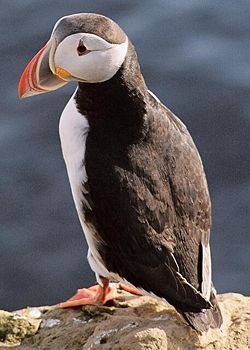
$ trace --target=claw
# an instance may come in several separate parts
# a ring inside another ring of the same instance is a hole
[[[95,285],[88,288],[78,289],[75,295],[66,301],[60,304],[60,307],[63,308],[73,307],[85,305],[104,305],[110,301],[114,301],[118,294],[117,292],[117,288],[109,285],[109,281],[105,278],[101,278],[103,286],[99,285]],[[119,284],[119,288],[131,294],[136,295],[141,295],[141,293],[136,289],[128,286],[121,283]]]

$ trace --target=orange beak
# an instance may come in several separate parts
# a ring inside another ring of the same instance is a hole
[[[39,50],[39,51],[32,59],[28,64],[23,72],[19,82],[18,91],[19,97],[22,98],[34,95],[35,90],[39,93],[47,92],[48,91],[39,86],[36,75],[37,62],[38,62],[40,57],[43,53],[46,48],[46,46]]]
[[[19,82],[18,91],[19,97],[23,98],[35,95],[52,91],[57,89],[69,82],[64,80],[57,73],[58,69],[55,69],[53,65],[53,58],[56,47],[56,42],[51,38],[48,43],[36,54],[28,64],[22,74]]]

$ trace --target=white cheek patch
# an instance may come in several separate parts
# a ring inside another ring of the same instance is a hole
[[[128,43],[126,42],[121,44],[113,44],[109,49],[97,51],[93,51],[86,55],[86,66],[87,68],[84,75],[86,80],[90,82],[102,82],[110,79],[114,76],[121,66],[126,56]]]
[[[55,66],[62,68],[69,72],[71,75],[73,80],[85,81],[90,83],[101,82],[108,80],[114,76],[123,63],[127,53],[128,45],[128,39],[126,42],[119,44],[111,44],[99,37],[93,34],[83,33],[78,33],[69,36],[62,41],[58,46],[55,53],[54,60]],[[80,38],[86,47],[90,52],[81,56],[78,55],[77,49]]]

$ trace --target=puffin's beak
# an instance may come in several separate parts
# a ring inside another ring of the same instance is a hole
[[[65,71],[62,72],[63,69],[59,67],[57,68],[54,67],[54,55],[56,48],[56,43],[55,39],[51,38],[48,42],[32,59],[26,67],[20,79],[18,89],[19,97],[23,98],[35,95],[52,91],[57,89],[68,83],[65,79],[71,75]]]

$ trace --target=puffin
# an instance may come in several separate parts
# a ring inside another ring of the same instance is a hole
[[[61,304],[62,308],[81,305],[106,303],[114,298],[114,281],[133,294],[147,294],[170,303],[193,329],[199,332],[207,331],[211,328],[219,328],[222,323],[222,316],[216,297],[216,292],[212,282],[211,257],[209,244],[211,224],[211,205],[205,173],[199,153],[185,125],[148,89],[141,72],[134,46],[119,25],[108,17],[93,13],[79,13],[63,17],[57,21],[48,42],[34,57],[24,70],[19,82],[19,97],[23,98],[56,90],[72,81],[77,82],[77,88],[64,109],[59,122],[59,130],[61,145],[74,202],[88,246],[88,262],[96,277],[97,286],[79,289],[73,297]]]

